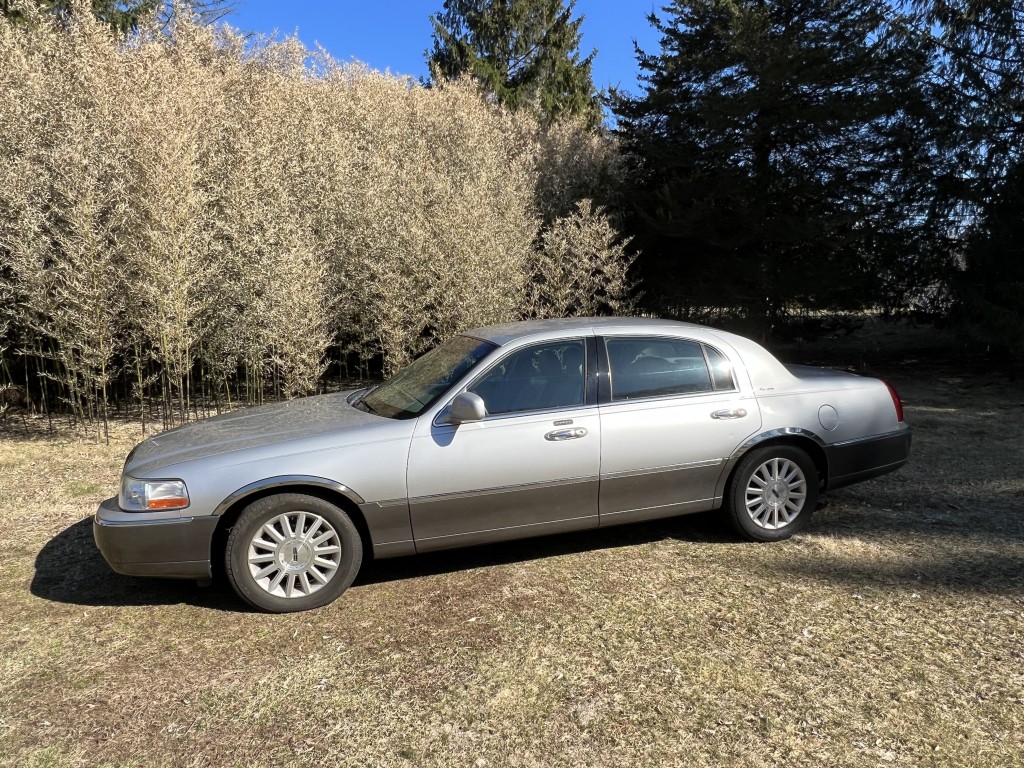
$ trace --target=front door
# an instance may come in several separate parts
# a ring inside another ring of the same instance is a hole
[[[510,352],[473,381],[467,389],[481,396],[489,413],[483,420],[452,426],[425,419],[416,427],[411,446],[407,475],[412,526],[417,552],[598,526],[598,492],[600,457],[600,424],[596,403],[587,403],[585,342],[581,338],[531,345]]]

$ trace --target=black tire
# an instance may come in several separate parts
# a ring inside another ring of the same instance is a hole
[[[351,584],[358,572],[362,559],[362,542],[358,531],[348,515],[333,504],[316,497],[295,493],[286,493],[260,498],[246,507],[231,530],[225,547],[225,565],[228,578],[236,593],[249,604],[264,611],[276,613],[303,611],[323,606],[337,599]]]
[[[812,459],[801,449],[785,444],[752,449],[740,462],[728,484],[725,508],[730,524],[745,539],[761,542],[771,542],[787,539],[803,529],[808,523],[817,503],[819,484],[818,472]]]

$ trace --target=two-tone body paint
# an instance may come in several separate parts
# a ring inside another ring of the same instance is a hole
[[[336,492],[358,507],[366,523],[376,558],[695,512],[720,507],[729,472],[745,451],[765,441],[799,437],[841,456],[844,444],[907,431],[896,419],[885,385],[876,379],[810,369],[790,371],[757,344],[738,336],[693,325],[640,319],[593,318],[493,326],[465,334],[496,343],[496,351],[415,419],[393,420],[355,409],[345,393],[304,399],[229,414],[158,435],[136,447],[123,471],[137,478],[182,478],[191,497],[188,509],[159,515],[121,512],[107,503],[97,512],[96,527],[192,520],[213,532],[212,521],[249,497],[277,487],[323,489]],[[587,339],[586,399],[582,406],[494,416],[456,426],[443,422],[452,400],[504,357],[525,346],[568,338]],[[735,389],[613,402],[608,396],[608,369],[598,340],[626,336],[682,338],[712,346],[732,361]],[[193,568],[179,574],[163,568],[163,575],[193,575]]]

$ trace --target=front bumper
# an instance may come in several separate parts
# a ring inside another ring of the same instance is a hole
[[[211,577],[211,547],[213,535],[219,518],[214,516],[194,517],[153,517],[143,513],[131,513],[120,510],[115,497],[101,503],[93,519],[93,535],[101,554],[115,572],[135,576],[153,576],[169,578],[207,579]]]
[[[909,457],[911,441],[911,429],[907,426],[902,424],[899,430],[885,434],[839,443],[824,447],[828,464],[828,488],[833,489],[879,476],[896,470],[905,464]]]

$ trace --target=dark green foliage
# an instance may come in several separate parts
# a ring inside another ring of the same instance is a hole
[[[933,92],[937,110],[944,116],[940,126],[944,177],[949,179],[937,204],[957,234],[964,233],[963,272],[951,276],[956,325],[971,339],[995,350],[1024,355],[1024,151],[1024,0],[932,0],[917,4],[925,24],[935,31],[938,50]]]
[[[432,79],[451,79],[468,74],[477,79],[488,93],[513,110],[528,109],[538,114],[544,123],[551,123],[564,115],[581,115],[595,124],[600,119],[600,110],[591,74],[591,64],[595,51],[581,59],[579,52],[582,18],[572,19],[575,1],[551,0],[445,0],[442,13],[432,18],[434,28],[433,47],[426,53]]]
[[[915,3],[924,24],[934,31],[937,50],[934,97],[943,115],[943,145],[950,156],[950,162],[967,184],[958,192],[976,202],[987,200],[992,189],[1021,156],[1024,145],[1024,0],[929,0]]]
[[[121,34],[125,34],[136,29],[143,18],[152,14],[164,4],[161,0],[91,0],[86,4],[97,18],[105,22]],[[0,14],[14,22],[21,22],[26,19],[25,6],[29,1],[44,11],[53,13],[67,19],[76,3],[70,0],[0,0]]]
[[[1019,363],[1024,357],[1024,163],[1018,163],[1009,173],[998,193],[984,210],[982,219],[968,240],[965,269],[954,285],[957,302],[955,317],[982,350],[989,349],[1016,357]]]
[[[794,307],[854,308],[899,300],[915,280],[931,220],[926,209],[930,194],[930,120],[920,85],[929,63],[926,46],[886,4],[872,0],[678,0],[650,19],[663,36],[658,54],[637,51],[644,93],[637,97],[612,94],[623,145],[632,158],[632,222],[637,231],[646,293],[658,311],[688,314],[705,307],[725,307],[745,315],[767,332],[778,317]]]

